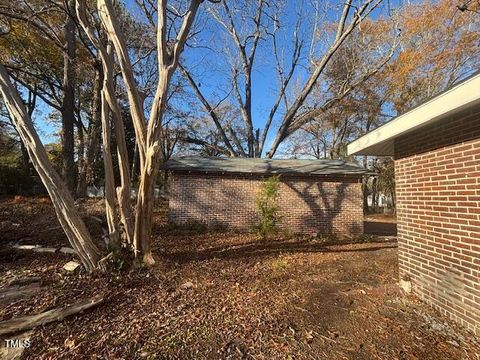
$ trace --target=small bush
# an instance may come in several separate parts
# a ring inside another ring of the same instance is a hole
[[[108,246],[108,251],[110,251],[109,257],[107,262],[107,266],[112,270],[117,272],[121,272],[130,269],[135,262],[134,253],[133,249],[130,244],[125,246],[118,244],[110,243]]]
[[[266,179],[262,182],[261,188],[256,197],[256,206],[259,213],[260,219],[257,229],[259,235],[263,241],[267,241],[268,237],[276,233],[281,219],[279,213],[279,207],[277,203],[280,187],[280,183],[279,176],[273,176]]]

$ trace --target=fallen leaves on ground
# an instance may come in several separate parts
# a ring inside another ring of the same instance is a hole
[[[398,279],[396,242],[384,241],[361,244],[331,245],[306,239],[279,240],[261,243],[251,234],[227,233],[200,233],[193,230],[162,232],[160,226],[156,233],[155,255],[159,265],[151,269],[136,269],[110,275],[88,275],[83,272],[68,273],[61,267],[74,257],[66,254],[37,253],[0,247],[0,279],[2,284],[20,276],[40,276],[42,280],[42,294],[3,307],[0,311],[0,320],[43,311],[100,293],[106,294],[105,302],[99,307],[60,322],[35,329],[31,338],[32,346],[22,354],[27,359],[98,358],[133,359],[201,359],[205,358],[240,359],[478,359],[478,343],[475,338],[412,297],[403,296],[396,285]],[[49,241],[58,246],[65,245],[54,241],[59,232],[51,231]],[[29,220],[25,214],[22,223]],[[8,239],[19,235],[9,234]]]

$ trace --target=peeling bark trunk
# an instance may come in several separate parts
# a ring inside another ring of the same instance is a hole
[[[131,200],[131,185],[128,154],[125,136],[124,125],[120,108],[115,96],[114,79],[114,62],[111,45],[104,46],[95,36],[95,33],[89,23],[86,14],[85,3],[81,1],[77,1],[77,12],[80,24],[91,41],[96,45],[102,64],[104,76],[102,92],[102,100],[107,104],[113,116],[116,139],[121,186],[117,190],[117,194],[120,218],[122,223],[126,240],[129,244],[133,244],[133,230]]]
[[[124,230],[125,238],[129,244],[133,244],[133,229],[131,203],[131,188],[129,162],[125,134],[124,125],[120,108],[115,97],[115,91],[113,83],[113,59],[110,46],[108,46],[105,55],[109,58],[104,64],[112,64],[111,66],[105,66],[104,96],[110,107],[113,116],[116,139],[118,160],[119,169],[121,182],[121,186],[117,188],[117,195],[119,207],[119,212]]]
[[[148,266],[154,263],[151,251],[151,225],[154,201],[154,190],[161,159],[161,138],[163,127],[162,121],[167,99],[167,93],[170,80],[178,65],[180,56],[182,52],[201,0],[191,0],[190,5],[184,16],[173,47],[169,48],[167,36],[167,1],[159,0],[158,5],[157,53],[158,59],[159,79],[147,129],[147,124],[143,104],[144,99],[135,81],[133,70],[123,35],[116,16],[112,0],[97,0],[97,6],[102,23],[115,50],[125,85],[130,106],[130,110],[136,135],[140,165],[140,182],[137,199],[135,225],[133,240],[136,257],[143,256],[143,260]],[[101,54],[105,72],[113,69],[113,61],[106,55],[105,47],[98,39],[88,21],[85,10],[85,2],[80,0],[77,4],[77,14],[84,29]],[[119,156],[125,155],[122,159],[121,168],[122,186],[118,191],[121,212],[130,208],[122,202],[129,200],[130,194],[127,190],[130,179],[128,175],[128,160],[121,141],[118,148]],[[108,88],[106,95],[116,123],[116,131],[121,131],[116,135],[124,141],[123,126],[120,113],[114,92]],[[128,220],[128,214],[124,215]]]
[[[105,89],[102,89],[101,96],[101,110],[102,130],[103,152],[103,156],[105,179],[105,199],[106,215],[110,241],[117,246],[119,243],[119,236],[118,221],[116,213],[115,200],[115,192],[114,175],[112,162],[111,149],[110,113],[105,96]]]
[[[155,181],[157,177],[160,160],[160,149],[158,145],[154,146],[148,148],[145,166],[142,171],[141,178],[138,190],[136,209],[136,215],[134,241],[136,255],[141,254],[143,255],[143,261],[148,265],[152,265],[155,263],[151,251],[151,224],[153,213],[153,208],[155,199],[154,194]]]
[[[130,174],[128,154],[125,137],[124,125],[119,109],[113,113],[115,131],[117,143],[117,151],[121,184],[117,189],[117,199],[118,199],[121,222],[124,228],[126,239],[129,244],[133,243],[133,229],[131,203],[131,189]]]
[[[130,107],[130,111],[134,126],[136,136],[138,141],[139,153],[141,168],[144,165],[146,129],[146,120],[143,108],[143,100],[137,87],[134,76],[133,69],[128,53],[127,47],[114,10],[113,2],[110,0],[97,0],[97,5],[101,19],[105,29],[117,52],[117,56],[124,80]]]
[[[135,250],[143,254],[143,261],[148,265],[153,265],[155,262],[151,250],[151,224],[155,199],[154,193],[155,185],[159,169],[161,158],[160,132],[161,122],[165,109],[169,82],[174,71],[173,67],[161,69],[156,93],[152,109],[152,114],[148,128],[147,149],[145,164],[142,168],[137,198],[134,240]]]
[[[6,106],[13,122],[29,154],[32,163],[48,192],[54,206],[59,221],[69,241],[87,270],[92,271],[100,266],[99,261],[101,257],[100,251],[93,242],[87,229],[83,221],[79,215],[74,205],[74,201],[65,184],[62,180],[49,161],[47,154],[34,127],[30,117],[27,112],[20,96],[15,87],[11,83],[6,69],[0,64],[0,89]]]

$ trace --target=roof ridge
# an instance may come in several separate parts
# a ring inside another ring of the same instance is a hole
[[[336,160],[330,159],[275,159],[253,158],[232,158],[210,157],[190,156],[174,157],[164,164],[163,169],[167,170],[176,171],[210,172],[223,173],[246,173],[269,174],[290,174],[333,175],[363,175],[370,171],[355,163],[351,163],[340,159]]]

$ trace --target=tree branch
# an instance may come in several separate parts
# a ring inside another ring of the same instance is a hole
[[[190,74],[183,66],[184,65],[179,64],[179,68],[183,76],[187,79],[197,96],[201,102],[204,108],[210,116],[213,121],[225,144],[229,152],[229,156],[234,157],[239,156],[236,152],[230,142],[215,111],[211,106],[202,93]]]

